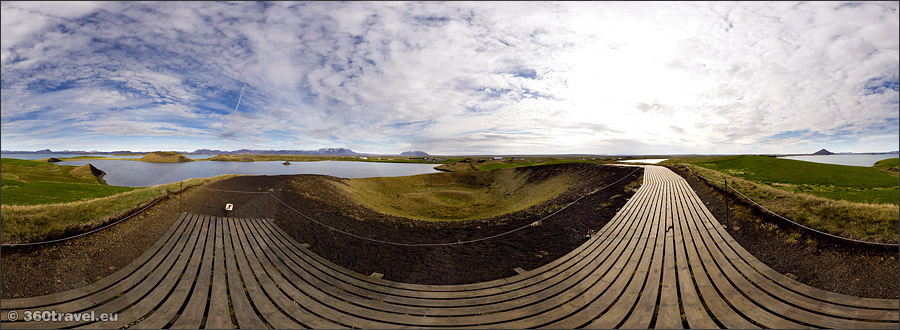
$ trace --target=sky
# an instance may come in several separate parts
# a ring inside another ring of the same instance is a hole
[[[900,67],[898,2],[728,3],[675,2],[651,3],[613,2],[312,2],[146,2],[3,2],[0,46],[2,109],[0,132],[3,150],[101,150],[288,149],[349,148],[359,152],[388,154],[417,149],[433,154],[676,154],[811,153],[823,148],[836,152],[875,152],[899,149],[898,74]]]

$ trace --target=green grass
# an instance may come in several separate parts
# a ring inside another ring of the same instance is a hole
[[[0,234],[3,243],[16,243],[29,242],[57,238],[66,233],[94,228],[124,216],[157,198],[165,195],[170,191],[179,190],[179,183],[172,183],[137,189],[109,196],[76,202],[32,205],[5,205],[6,200],[5,191],[3,196],[4,205],[0,206],[1,221]],[[233,175],[224,175],[211,178],[204,178],[192,179],[184,181],[186,187],[233,177]]]
[[[865,203],[899,204],[900,200],[900,183],[896,177],[876,168],[871,167],[849,166],[817,163],[761,156],[737,156],[694,160],[695,164],[709,169],[791,192],[807,194],[834,199]]]
[[[93,176],[89,177],[79,176],[69,173],[77,167],[73,166],[65,166],[52,163],[8,158],[2,158],[0,161],[0,170],[3,179],[12,179],[25,182],[39,181],[54,182],[60,182],[97,184],[97,180]]]
[[[2,205],[29,205],[55,203],[64,203],[91,199],[108,196],[128,191],[134,190],[136,188],[93,184],[76,183],[46,182],[39,181],[35,182],[24,183],[18,186],[12,185],[8,186],[4,183],[0,191],[2,191]]]
[[[889,158],[891,159],[886,159],[876,162],[873,167],[881,170],[888,171],[896,176],[900,167],[900,158]]]
[[[133,190],[135,188],[100,185],[94,176],[82,170],[87,174],[79,175],[75,174],[78,167],[60,165],[45,162],[3,158],[0,162],[0,170],[2,170],[2,184],[0,188],[0,203],[7,205],[29,205],[53,203],[65,203],[103,197]]]
[[[439,173],[401,177],[353,179],[343,180],[334,184],[354,200],[367,207],[386,214],[413,219],[435,221],[466,220],[487,218],[524,209],[555,197],[569,188],[574,179],[568,175],[563,174],[530,183],[526,175],[511,169],[494,171],[477,171],[449,173]]]
[[[744,179],[738,175],[747,173],[733,168],[730,173],[713,169],[695,164],[686,164],[702,176],[721,182],[726,177],[729,185],[770,210],[787,218],[810,227],[840,236],[869,241],[898,243],[897,229],[900,224],[900,207],[895,196],[891,203],[866,203],[850,201],[854,196],[847,196],[847,190],[852,188],[843,187],[837,192],[824,192],[821,185],[808,192],[800,192],[795,189],[787,189],[783,186]],[[874,194],[872,188],[861,189],[866,197],[861,199],[871,199]],[[829,193],[834,193],[835,197],[830,197]],[[860,166],[860,169],[873,169]],[[888,174],[875,170],[881,174]],[[893,184],[897,185],[896,178]],[[752,175],[747,175],[751,177],[759,177]]]

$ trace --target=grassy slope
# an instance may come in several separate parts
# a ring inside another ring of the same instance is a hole
[[[698,157],[675,159],[666,163],[688,164],[699,174],[713,180],[728,178],[729,184],[772,211],[807,226],[841,236],[864,240],[897,243],[897,229],[900,224],[900,210],[896,193],[898,184],[897,178],[880,170],[873,168],[833,165],[796,161],[757,156],[723,156],[719,157]],[[879,190],[890,190],[877,185],[893,184],[894,198],[878,204],[855,202],[851,200],[862,195],[869,199],[877,195]],[[838,175],[844,175],[850,179],[843,182],[835,182]],[[782,183],[771,181],[775,179],[790,180],[794,183]],[[810,172],[791,176],[790,170]],[[798,182],[799,178],[805,178],[815,184]],[[860,184],[863,188],[848,186],[855,183]],[[797,187],[808,187],[804,191]]]
[[[697,165],[738,177],[788,191],[813,195],[833,199],[865,203],[876,203],[897,204],[900,199],[900,185],[897,178],[876,168],[825,164],[760,156],[738,156],[718,158],[700,159],[692,161]]]
[[[891,158],[889,159],[885,159],[877,162],[873,167],[882,170],[887,171],[897,177],[898,171],[900,168],[900,158]]]
[[[384,178],[351,179],[336,184],[352,198],[362,204],[380,212],[397,216],[422,220],[466,220],[490,217],[523,209],[552,198],[565,191],[571,182],[572,178],[562,175],[538,182],[527,182],[527,178],[513,170],[451,173],[441,173],[402,177]]]
[[[70,202],[107,196],[132,190],[135,188],[100,185],[92,175],[77,175],[72,172],[78,167],[58,165],[52,163],[4,158],[0,162],[0,171],[2,171],[2,186],[0,190],[2,205],[26,205]]]
[[[36,205],[5,205],[6,197],[2,206],[2,226],[0,226],[0,235],[4,243],[16,243],[38,241],[60,237],[65,233],[97,227],[113,219],[117,219],[155,199],[179,188],[179,183],[171,183],[150,187],[142,188],[109,196],[82,201],[73,202]],[[184,181],[185,187],[232,177],[234,175],[224,175],[211,178],[192,179]]]

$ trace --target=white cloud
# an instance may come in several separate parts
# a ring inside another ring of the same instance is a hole
[[[128,137],[207,136],[208,140],[183,140],[186,149],[197,143],[278,148],[309,148],[344,146],[374,152],[397,152],[409,148],[437,153],[468,152],[542,153],[805,152],[808,148],[850,138],[860,147],[889,148],[897,144],[898,16],[896,3],[639,3],[390,3],[92,3],[72,4],[2,3],[3,143],[41,139],[14,124],[21,121],[58,125],[57,117],[90,118],[90,124],[72,124],[97,134],[109,132]],[[232,111],[244,83],[248,86],[237,114]],[[788,132],[810,132],[806,137],[771,138]]]

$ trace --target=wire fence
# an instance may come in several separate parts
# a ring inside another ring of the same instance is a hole
[[[642,168],[638,168],[612,183],[587,193],[553,212],[537,220],[516,228],[504,232],[489,236],[480,238],[453,242],[433,243],[410,243],[386,241],[362,236],[342,230],[330,225],[317,220],[307,215],[291,206],[268,191],[261,192],[235,191],[218,189],[203,187],[198,188],[226,192],[256,194],[267,194],[279,203],[302,217],[312,222],[335,232],[359,239],[382,244],[410,247],[426,247],[449,246],[473,243],[493,239],[514,233],[527,228],[536,226],[546,220],[550,218],[586,197],[605,189],[616,184],[629,177]]]
[[[157,198],[147,205],[132,213],[120,219],[86,232],[71,236],[47,241],[23,243],[9,244],[0,244],[0,247],[18,247],[35,246],[63,242],[94,233],[113,226],[131,218],[139,214],[153,206],[162,200],[170,196],[171,192]]]
[[[636,168],[635,170],[612,183],[587,193],[553,212],[537,220],[505,232],[481,238],[461,241],[440,243],[409,243],[386,241],[362,236],[345,231],[317,220],[296,209],[276,196],[270,191],[247,191],[227,190],[200,186],[196,188],[213,191],[231,193],[267,195],[291,211],[312,222],[335,232],[359,239],[383,244],[412,247],[427,247],[459,245],[484,241],[508,235],[524,229],[538,225],[586,197],[612,186],[631,176],[642,168]],[[7,244],[0,244],[0,247],[21,247],[42,245],[62,242],[85,236],[106,229],[129,219],[141,213],[169,196],[173,193],[168,191],[166,194],[157,198],[147,205],[132,213],[120,219],[89,231],[68,237],[38,242]],[[271,213],[271,205],[267,199],[268,217]],[[182,193],[186,188],[182,187],[177,193]]]
[[[726,183],[728,181],[720,181],[711,179],[701,175],[696,172],[690,167],[685,167],[694,175],[710,183],[714,183],[720,186],[723,186],[727,193],[729,188],[739,196],[760,209],[776,217],[789,224],[806,231],[829,238],[856,244],[890,248],[896,248],[900,247],[900,244],[873,242],[854,239],[840,236],[818,230],[799,223],[775,212],[769,209],[747,196],[732,185]]]

